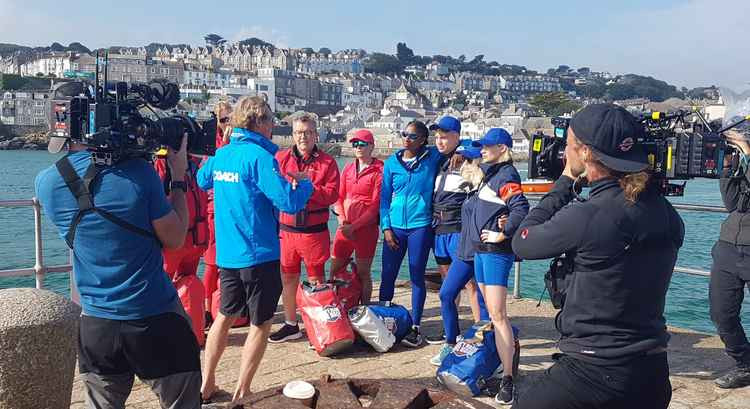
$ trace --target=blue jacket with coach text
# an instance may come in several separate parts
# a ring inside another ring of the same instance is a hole
[[[274,157],[278,147],[262,135],[245,129],[235,128],[229,144],[218,150],[199,170],[197,181],[202,190],[214,189],[215,230],[218,266],[228,268],[244,268],[280,259],[278,224],[278,209],[288,213],[296,213],[304,208],[313,191],[313,185],[306,180],[299,183],[296,189],[280,174],[278,163]]]

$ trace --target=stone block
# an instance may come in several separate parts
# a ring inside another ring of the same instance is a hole
[[[77,351],[77,342],[80,308],[69,300],[50,291],[27,288],[0,289],[0,365],[0,409],[15,409],[38,408],[53,409],[70,407],[73,382]]]

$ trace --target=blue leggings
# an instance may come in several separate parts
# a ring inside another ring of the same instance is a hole
[[[449,344],[455,344],[460,331],[458,319],[458,310],[455,303],[455,300],[459,293],[474,276],[474,266],[472,262],[467,262],[462,260],[457,257],[453,257],[453,260],[440,289],[441,311],[445,331],[446,341]],[[481,291],[477,288],[478,299],[480,310],[480,320],[490,320]]]
[[[409,271],[412,288],[412,317],[414,325],[420,325],[426,297],[425,278],[425,270],[430,250],[433,243],[433,232],[431,226],[426,226],[421,228],[405,229],[391,228],[399,243],[398,249],[394,251],[385,243],[383,243],[381,284],[379,295],[379,301],[392,301],[394,294],[394,288],[401,264],[408,249]]]

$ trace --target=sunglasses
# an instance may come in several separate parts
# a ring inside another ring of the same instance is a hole
[[[353,141],[350,145],[354,148],[363,148],[369,146],[369,143],[364,141]]]
[[[420,138],[421,136],[415,133],[408,133],[403,131],[402,130],[401,135],[403,138],[407,138],[411,140],[416,140]]]
[[[228,117],[224,117],[219,120],[220,123],[224,124],[228,122],[229,122],[230,118]]]

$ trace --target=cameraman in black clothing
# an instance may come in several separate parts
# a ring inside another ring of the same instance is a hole
[[[750,347],[740,320],[740,312],[746,286],[750,283],[750,167],[748,163],[750,152],[750,145],[741,133],[734,131],[726,131],[727,141],[741,152],[740,162],[736,170],[730,169],[730,163],[725,163],[725,170],[720,179],[720,189],[723,202],[730,214],[722,225],[719,238],[712,250],[713,262],[709,288],[710,314],[728,355],[736,361],[736,367],[715,381],[718,386],[724,388],[735,388],[750,385]]]
[[[573,257],[572,275],[568,280],[566,301],[556,325],[561,334],[559,346],[562,353],[553,355],[555,363],[527,393],[520,397],[514,408],[640,408],[668,408],[671,396],[666,348],[669,337],[663,316],[666,292],[684,236],[684,223],[671,205],[649,182],[648,161],[641,147],[633,142],[645,131],[635,118],[624,109],[610,104],[588,105],[573,117],[568,128],[565,170],[552,189],[528,215],[515,234],[512,244],[515,253],[523,259],[542,259],[567,254]],[[575,201],[574,184],[579,177],[585,177],[590,187],[589,199]]]

